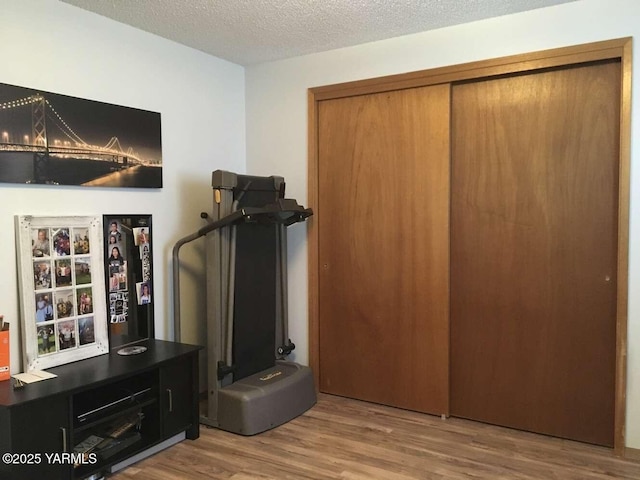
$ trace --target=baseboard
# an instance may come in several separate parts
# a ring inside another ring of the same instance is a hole
[[[639,460],[640,462],[640,449],[631,448],[627,447],[624,451],[624,457],[630,459],[635,460]]]

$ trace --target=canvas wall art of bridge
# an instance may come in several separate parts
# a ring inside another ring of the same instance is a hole
[[[159,113],[46,92],[0,83],[0,182],[7,183],[147,188],[162,188],[161,118]]]

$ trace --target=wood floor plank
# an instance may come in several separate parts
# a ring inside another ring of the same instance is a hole
[[[285,425],[253,437],[245,437],[202,426],[200,439],[193,441],[185,441],[115,474],[112,480],[250,480],[282,479],[289,480],[369,480],[373,479],[396,480],[490,480],[603,480],[612,479],[635,480],[640,479],[640,461],[616,458],[610,449],[454,418],[443,420],[439,417],[328,395],[320,394],[318,404],[303,415]]]

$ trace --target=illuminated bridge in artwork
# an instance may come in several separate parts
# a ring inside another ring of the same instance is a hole
[[[131,147],[126,150],[122,147],[117,137],[113,136],[105,145],[97,145],[91,144],[82,139],[42,94],[37,93],[23,98],[0,103],[0,120],[4,111],[16,109],[31,109],[31,135],[25,134],[19,134],[5,130],[1,132],[0,143],[0,152],[32,152],[35,181],[46,178],[49,162],[52,157],[59,159],[79,159],[108,162],[118,164],[121,169],[136,165],[148,165]],[[63,139],[48,140],[57,134]]]

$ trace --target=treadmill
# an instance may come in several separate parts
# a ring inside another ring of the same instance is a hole
[[[259,177],[217,170],[212,173],[214,214],[200,214],[208,223],[196,232],[179,240],[173,249],[174,332],[176,342],[181,338],[180,297],[180,272],[179,251],[183,245],[204,236],[206,244],[207,334],[207,368],[206,413],[200,416],[200,423],[243,435],[254,435],[282,424],[302,414],[316,403],[315,385],[310,368],[285,360],[295,347],[288,335],[287,296],[287,227],[306,220],[312,213],[311,209],[302,207],[294,199],[285,199],[285,180],[280,176]]]

